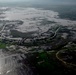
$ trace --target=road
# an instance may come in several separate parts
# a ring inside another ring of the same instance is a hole
[[[6,26],[6,23],[4,23],[2,29],[1,28],[0,32],[1,34],[4,30]]]
[[[3,32],[7,24],[5,23],[4,22],[2,29],[0,31],[0,35],[1,33],[0,38],[0,39],[3,38]]]
[[[59,31],[60,27],[58,28],[57,29],[54,33],[54,35],[50,38],[52,39],[56,36],[58,31]]]

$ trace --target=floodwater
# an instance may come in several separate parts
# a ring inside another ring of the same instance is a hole
[[[0,51],[0,75],[32,75],[32,72],[30,68],[21,61],[25,61],[26,57],[24,54],[14,53],[16,54],[9,52],[4,52],[1,48]]]

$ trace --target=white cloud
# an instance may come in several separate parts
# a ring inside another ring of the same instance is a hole
[[[11,8],[11,10],[4,13],[7,13],[5,14],[6,18],[4,19],[11,20],[23,20],[24,22],[24,24],[20,26],[18,26],[18,30],[22,32],[26,32],[26,30],[29,31],[34,31],[38,30],[37,27],[38,26],[40,26],[40,29],[41,27],[43,31],[47,30],[49,28],[53,25],[55,24],[51,24],[43,25],[44,24],[41,25],[41,22],[45,20],[44,19],[48,20],[49,21],[54,21],[58,23],[58,24],[65,25],[72,25],[76,24],[76,21],[72,21],[63,19],[60,19],[58,15],[59,15],[58,12],[55,12],[50,10],[46,10],[33,8]]]

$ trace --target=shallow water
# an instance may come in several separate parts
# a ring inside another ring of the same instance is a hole
[[[32,75],[32,71],[31,70],[27,65],[22,62],[23,61],[25,61],[26,56],[23,54],[15,53],[15,54],[11,52],[4,52],[1,48],[0,50],[0,75]]]

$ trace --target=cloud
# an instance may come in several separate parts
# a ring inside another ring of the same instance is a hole
[[[59,13],[57,12],[55,12],[51,10],[47,10],[34,8],[22,8],[18,7],[20,8],[11,8],[11,10],[5,12],[5,16],[6,16],[5,20],[20,20],[24,21],[24,24],[17,27],[17,30],[23,32],[29,31],[28,32],[32,31],[36,31],[39,29],[36,27],[40,27],[43,31],[47,31],[50,27],[58,24],[60,25],[64,25],[67,26],[76,24],[76,21],[72,21],[64,19],[59,18],[58,14],[59,16]],[[57,22],[55,23],[50,23],[52,22]],[[47,23],[44,22],[45,20],[46,22]]]
[[[5,15],[7,17],[4,19],[11,20],[20,20],[24,21],[24,24],[20,26],[19,25],[19,30],[22,30],[20,31],[25,32],[27,30],[31,31],[34,30],[34,31],[37,30],[37,26],[40,25],[43,20],[46,19],[48,20],[50,18],[57,18],[58,17],[58,13],[50,10],[46,10],[33,8],[12,8],[11,11],[7,11]]]

